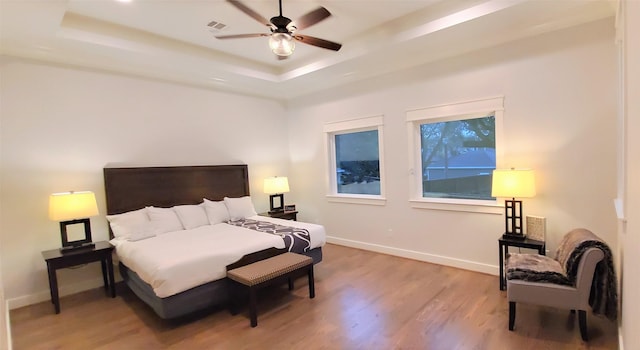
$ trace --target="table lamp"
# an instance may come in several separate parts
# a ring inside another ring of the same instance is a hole
[[[284,211],[284,198],[283,193],[289,192],[289,186],[287,177],[272,177],[264,179],[264,193],[270,194],[270,208],[269,213],[275,213]],[[274,200],[279,197],[279,205],[277,206],[274,205]]]
[[[497,169],[493,171],[492,184],[492,197],[506,197],[511,199],[505,199],[505,232],[502,238],[507,238],[524,239],[522,219],[522,201],[514,198],[530,198],[536,195],[534,171],[527,169],[512,169]]]
[[[98,215],[98,209],[94,193],[89,191],[81,191],[77,192],[71,191],[72,192],[55,193],[50,195],[49,202],[49,218],[54,221],[59,221],[61,234],[62,246],[61,250],[63,253],[83,248],[93,247],[96,245],[92,242],[90,222],[89,217]],[[69,241],[67,233],[67,225],[84,224],[84,238],[79,240]]]

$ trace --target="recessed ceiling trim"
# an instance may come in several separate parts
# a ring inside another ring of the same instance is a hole
[[[432,21],[426,23],[417,27],[399,33],[389,39],[389,42],[396,44],[416,39],[463,23],[507,9],[525,1],[526,0],[492,0]],[[321,60],[299,67],[294,68],[285,72],[280,75],[280,81],[286,81],[310,74],[325,68],[372,53],[371,51],[382,50],[386,47],[378,44],[376,49],[351,46],[347,43],[340,55]]]
[[[57,37],[71,40],[82,41],[88,43],[152,56],[165,57],[184,55],[204,60],[210,63],[215,63],[216,68],[222,71],[227,71],[270,82],[277,82],[282,81],[275,72],[264,71],[267,67],[263,65],[226,54],[220,53],[203,47],[141,31],[102,21],[68,12],[64,16],[60,27],[56,33]]]
[[[452,14],[429,22],[411,29],[398,33],[393,39],[401,42],[414,39],[473,20],[485,16],[513,7],[525,1],[526,0],[492,0]]]

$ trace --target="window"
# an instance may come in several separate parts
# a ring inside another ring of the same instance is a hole
[[[413,162],[412,173],[411,200],[414,207],[437,209],[473,211],[486,211],[477,206],[496,206],[496,200],[491,195],[491,182],[492,172],[496,167],[503,110],[503,98],[495,98],[433,107],[407,112],[407,117],[411,158]],[[488,212],[495,211],[489,208]]]
[[[423,197],[492,200],[491,193],[491,175],[496,166],[495,145],[495,118],[492,114],[485,117],[420,124],[421,144],[422,193]]]
[[[378,130],[369,130],[335,135],[336,180],[337,188],[337,193],[380,195],[380,179],[379,156]]]
[[[382,130],[383,116],[330,123],[326,124],[324,130],[326,134],[327,142],[329,188],[328,189],[328,197],[330,201],[369,204],[384,204],[384,190],[382,148]]]

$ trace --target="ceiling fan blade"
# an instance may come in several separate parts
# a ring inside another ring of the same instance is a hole
[[[250,34],[245,34],[227,35],[215,36],[215,38],[220,39],[231,39],[246,38],[259,37],[270,36],[269,34],[263,33],[254,33]]]
[[[320,7],[306,14],[294,21],[295,27],[299,30],[309,27],[331,16],[331,14],[325,7]]]
[[[227,1],[238,9],[262,24],[270,27],[271,25],[270,21],[250,8],[245,5],[240,1],[236,0],[227,0]]]
[[[342,46],[341,44],[326,40],[310,36],[304,35],[294,35],[294,38],[299,41],[306,44],[315,46],[331,50],[338,51]]]

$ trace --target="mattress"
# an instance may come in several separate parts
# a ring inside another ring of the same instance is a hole
[[[284,248],[284,242],[279,236],[221,223],[221,224],[201,226],[190,230],[173,231],[138,241],[111,240],[120,261],[152,288],[157,297],[165,298],[209,282],[215,281],[226,277],[226,266],[237,261],[245,255],[269,248]],[[251,219],[271,222],[294,227],[307,229],[311,237],[311,249],[325,245],[326,235],[323,226],[312,224],[258,216],[253,216]]]
[[[228,301],[229,294],[237,292],[232,286],[228,279],[221,279],[201,285],[165,298],[160,298],[156,296],[151,286],[145,282],[134,272],[130,270],[123,264],[119,262],[120,273],[128,287],[142,300],[152,308],[158,316],[164,319],[173,319],[187,315],[197,311],[218,307]],[[313,258],[315,264],[322,262],[322,248],[320,247],[311,250],[303,254]]]

